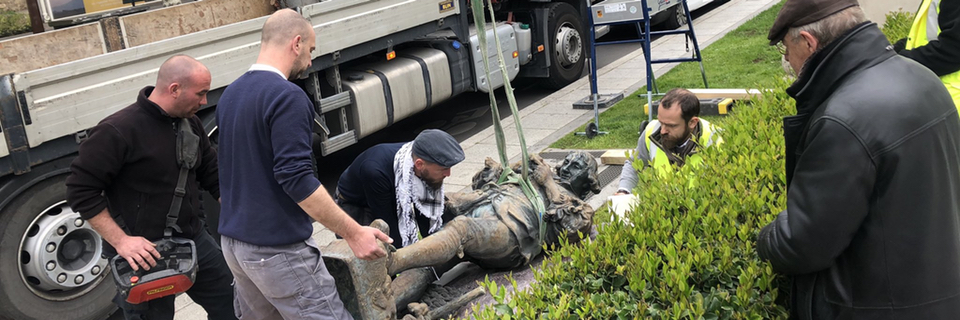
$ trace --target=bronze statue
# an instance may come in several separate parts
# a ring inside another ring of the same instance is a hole
[[[542,197],[546,211],[541,219],[547,224],[542,244],[540,237],[540,215],[518,185],[513,183],[495,184],[503,169],[498,163],[487,157],[484,168],[473,177],[473,192],[448,194],[445,207],[455,213],[457,217],[444,225],[443,229],[407,247],[400,249],[390,256],[389,272],[394,273],[416,267],[437,265],[461,255],[466,259],[486,269],[509,269],[525,264],[538,254],[543,244],[555,244],[562,233],[574,242],[578,240],[578,233],[589,234],[594,210],[570,190],[561,186],[567,185],[580,192],[598,189],[596,178],[596,163],[590,155],[582,152],[574,152],[569,155],[558,171],[565,172],[558,183],[554,178],[554,174],[539,156],[531,157],[529,178]],[[519,163],[513,166],[514,172],[519,172]]]
[[[403,306],[421,293],[432,275],[422,268],[442,264],[458,256],[487,269],[510,269],[526,264],[540,253],[542,246],[556,244],[562,235],[572,242],[580,241],[580,236],[590,234],[594,209],[580,198],[592,191],[599,191],[596,173],[597,164],[593,157],[583,152],[572,152],[557,169],[557,176],[540,156],[532,155],[529,165],[529,179],[541,196],[545,210],[542,216],[516,183],[495,184],[504,170],[498,163],[487,157],[484,168],[473,177],[472,191],[448,194],[445,208],[457,216],[437,232],[391,254],[382,262],[378,260],[374,271],[360,271],[356,267],[348,272],[353,280],[353,288],[339,288],[344,300],[352,299],[343,290],[355,293],[355,299],[370,298],[366,291],[375,291],[394,298],[397,305]],[[379,310],[351,310],[355,317],[368,318],[368,314],[380,316],[392,311]],[[384,291],[384,274],[376,275],[385,267],[386,275],[401,274],[389,284],[390,290]],[[351,305],[375,308],[386,308],[386,303],[370,304],[344,301],[350,311]],[[349,259],[349,252],[335,256],[339,259]],[[520,172],[520,163],[513,165],[514,172]],[[387,309],[395,311],[396,305]],[[546,224],[541,230],[541,221]],[[359,279],[366,277],[371,281]]]

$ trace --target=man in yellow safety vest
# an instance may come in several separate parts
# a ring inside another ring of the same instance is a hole
[[[640,159],[646,167],[651,167],[658,171],[667,171],[674,165],[679,167],[688,164],[697,164],[701,162],[700,148],[708,147],[722,143],[722,139],[718,134],[718,129],[705,120],[698,117],[700,110],[700,103],[695,94],[685,89],[677,88],[666,93],[660,103],[657,116],[658,120],[654,120],[643,129],[634,156],[626,160],[621,173],[617,195],[629,194],[638,182],[637,172],[632,165],[635,159]]]
[[[923,0],[918,11],[907,38],[899,40],[894,46],[895,50],[901,55],[916,61],[925,66],[939,76],[951,95],[955,105],[960,106],[960,57],[960,14],[960,2],[943,0]]]

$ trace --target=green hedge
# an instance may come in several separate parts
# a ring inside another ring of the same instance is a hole
[[[4,10],[0,10],[0,37],[4,37],[18,34],[28,32],[30,28],[30,19],[25,15],[17,12]]]
[[[686,167],[678,172],[664,176],[655,176],[652,170],[641,171],[639,186],[635,191],[641,202],[628,216],[633,225],[611,222],[610,212],[602,207],[594,218],[600,232],[594,240],[557,248],[534,275],[536,280],[528,289],[518,291],[514,281],[512,296],[504,287],[490,281],[482,283],[497,303],[490,306],[474,309],[474,318],[482,319],[787,319],[785,277],[776,275],[768,264],[760,261],[755,250],[755,241],[760,228],[773,219],[786,205],[782,116],[795,114],[795,102],[783,92],[790,82],[778,74],[761,86],[773,89],[749,104],[736,107],[732,115],[718,120],[725,142],[721,147],[703,150],[704,164],[700,168]],[[905,37],[913,20],[913,14],[897,11],[887,15],[883,30],[892,41]],[[767,19],[772,9],[753,20]],[[686,183],[689,176],[695,176],[696,185]],[[746,24],[737,30],[750,30]]]
[[[619,223],[604,223],[611,220],[609,211],[601,210],[595,218],[600,233],[595,240],[556,249],[535,276],[536,280],[529,288],[507,296],[505,288],[488,281],[484,283],[497,304],[474,312],[477,319],[778,319],[788,317],[784,306],[785,289],[769,265],[760,261],[754,248],[757,232],[786,206],[781,117],[795,113],[794,102],[783,91],[788,82],[771,78],[773,90],[749,105],[736,108],[732,116],[719,120],[725,142],[722,147],[704,150],[704,165],[698,168],[684,167],[680,172],[657,177],[652,169],[641,172],[639,185],[645,187],[635,190],[641,202],[629,216],[632,226]],[[695,176],[695,186],[686,182],[688,176]]]
[[[900,39],[906,38],[912,25],[915,15],[914,13],[906,12],[899,10],[897,11],[892,11],[885,15],[886,19],[881,29],[891,43],[895,43]]]

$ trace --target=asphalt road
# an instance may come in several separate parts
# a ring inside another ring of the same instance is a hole
[[[422,129],[441,129],[451,134],[460,142],[492,125],[488,94],[476,92],[462,94],[416,115],[403,120],[363,139],[354,145],[322,158],[317,159],[320,179],[331,193],[334,189],[339,176],[359,153],[374,145],[381,143],[412,141]],[[556,90],[542,88],[533,81],[521,79],[514,82],[515,96],[519,110],[549,95]],[[623,44],[607,45],[597,47],[597,65],[598,69],[631,52],[642,49],[640,42]],[[614,27],[610,32],[601,38],[602,41],[637,39],[637,30],[630,26],[620,25]],[[507,117],[512,113],[502,90],[497,90],[499,112],[502,117]],[[693,12],[694,22],[700,16],[726,2],[716,1]],[[585,69],[583,76],[587,76],[589,71]]]

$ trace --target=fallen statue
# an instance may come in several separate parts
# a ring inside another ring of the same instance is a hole
[[[593,157],[583,152],[571,152],[556,169],[556,175],[540,156],[532,156],[529,163],[529,180],[539,193],[545,212],[541,215],[517,183],[495,183],[501,176],[503,167],[488,157],[484,168],[473,177],[472,191],[448,194],[445,209],[457,216],[440,230],[411,245],[392,252],[387,258],[371,261],[357,260],[344,242],[337,241],[324,249],[324,258],[329,269],[336,279],[341,298],[349,311],[358,319],[395,319],[398,305],[403,307],[422,293],[427,283],[434,281],[432,271],[422,268],[446,263],[457,256],[487,269],[511,269],[528,263],[539,254],[543,245],[557,245],[562,236],[572,243],[591,232],[594,209],[580,198],[598,190],[597,164]],[[411,309],[417,317],[430,319],[448,316],[419,305]],[[371,226],[386,229],[386,224],[376,221]],[[519,173],[520,166],[518,162],[511,170]],[[391,280],[390,275],[399,274],[398,278]],[[450,312],[459,309],[450,306]]]

